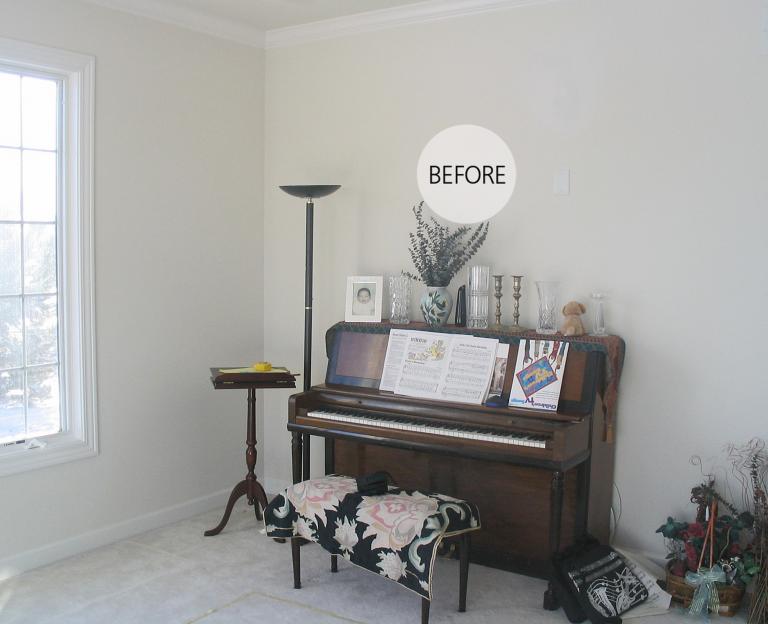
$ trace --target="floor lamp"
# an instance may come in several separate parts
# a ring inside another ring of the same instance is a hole
[[[313,226],[314,206],[313,199],[325,197],[340,189],[340,185],[281,185],[280,189],[292,196],[299,197],[306,199],[306,226],[305,285],[304,347],[303,390],[308,391],[311,385],[312,322],[313,274]],[[294,434],[293,443],[301,446],[297,455],[302,455],[302,466],[301,475],[297,475],[298,468],[294,465],[294,482],[303,479],[309,479],[310,463],[310,452],[309,435],[300,436]]]

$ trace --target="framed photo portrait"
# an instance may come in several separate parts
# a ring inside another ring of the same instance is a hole
[[[347,278],[345,314],[345,322],[380,322],[382,317],[383,283],[383,276],[352,276]]]

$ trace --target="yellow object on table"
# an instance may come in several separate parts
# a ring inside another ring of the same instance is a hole
[[[225,369],[219,369],[219,372],[225,374],[250,373],[258,372],[259,373],[289,373],[288,369],[284,367],[274,366],[269,362],[255,362],[252,366],[239,368]]]

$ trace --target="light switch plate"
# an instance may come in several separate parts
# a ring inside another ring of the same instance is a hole
[[[762,12],[760,28],[760,50],[762,55],[768,55],[768,2],[766,2],[762,8]]]
[[[570,178],[571,172],[569,168],[561,168],[555,173],[553,183],[553,191],[555,195],[570,195]]]

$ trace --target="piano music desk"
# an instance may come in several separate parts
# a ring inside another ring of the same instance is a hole
[[[262,520],[262,509],[266,507],[268,503],[264,489],[255,474],[255,468],[257,455],[256,446],[256,390],[275,388],[295,388],[295,376],[289,373],[221,373],[221,368],[210,368],[211,376],[211,381],[215,389],[243,389],[247,390],[246,474],[245,478],[234,486],[220,523],[214,528],[204,532],[204,536],[211,536],[218,535],[226,525],[228,521],[235,503],[241,496],[247,496],[248,505],[253,505],[257,519]]]

